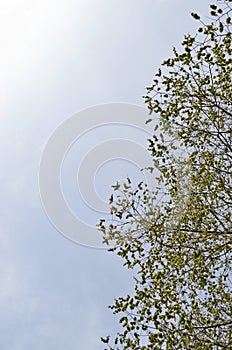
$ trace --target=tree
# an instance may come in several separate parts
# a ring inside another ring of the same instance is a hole
[[[198,21],[200,26],[196,35],[186,35],[182,44],[183,52],[179,54],[175,48],[173,56],[162,63],[162,69],[159,69],[145,99],[152,116],[147,122],[153,122],[153,113],[158,113],[160,119],[159,130],[149,142],[149,149],[154,160],[154,166],[160,170],[158,191],[152,191],[145,183],[141,183],[134,190],[129,179],[116,190],[110,202],[111,206],[112,221],[108,224],[102,220],[98,228],[103,232],[105,243],[115,242],[114,247],[109,250],[118,254],[124,261],[124,265],[135,272],[134,294],[118,298],[110,308],[117,314],[121,314],[120,322],[122,329],[111,343],[110,337],[102,338],[108,349],[137,349],[141,350],[156,349],[232,349],[232,280],[231,269],[232,235],[231,219],[232,167],[232,110],[231,105],[232,97],[231,16],[231,0],[224,0],[210,5],[210,20],[206,24],[197,13],[192,13],[193,18]],[[187,156],[182,158],[175,150],[177,141],[186,150]],[[156,203],[161,190],[166,192],[162,203]]]

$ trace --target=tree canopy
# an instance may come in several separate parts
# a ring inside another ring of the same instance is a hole
[[[101,219],[99,229],[104,233],[104,243],[114,242],[114,247],[109,250],[116,253],[124,260],[124,265],[135,272],[134,294],[118,298],[110,308],[120,316],[121,329],[115,339],[101,338],[107,349],[135,349],[139,350],[182,349],[232,349],[232,276],[231,272],[232,234],[231,220],[232,192],[232,110],[231,105],[232,97],[231,0],[223,0],[210,5],[210,18],[205,22],[197,13],[192,13],[192,17],[199,22],[198,32],[194,35],[186,35],[182,43],[183,52],[179,53],[175,48],[172,57],[163,62],[145,96],[145,101],[150,111],[150,118],[147,122],[154,123],[154,113],[159,115],[158,129],[149,141],[149,149],[154,161],[154,167],[159,169],[159,185],[156,191],[151,190],[146,183],[140,183],[134,190],[130,180],[116,188],[110,201],[112,221],[108,223]],[[185,149],[187,155],[183,158],[176,150],[177,144]],[[163,202],[157,202],[160,191],[164,191]]]

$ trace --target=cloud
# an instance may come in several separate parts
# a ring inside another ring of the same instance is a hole
[[[40,205],[37,179],[40,156],[44,144],[55,128],[66,118],[83,108],[103,102],[124,101],[138,103],[161,60],[169,55],[172,45],[179,41],[183,34],[191,27],[187,7],[193,10],[200,6],[207,6],[207,2],[197,1],[178,1],[173,7],[173,1],[131,0],[124,2],[101,0],[34,1],[28,0],[1,0],[0,17],[0,77],[1,81],[0,94],[1,147],[0,152],[1,163],[0,184],[1,188],[0,235],[0,348],[6,350],[59,350],[68,349],[97,350],[98,338],[114,328],[114,319],[107,307],[113,297],[124,293],[130,284],[127,271],[122,270],[117,259],[102,252],[84,249],[65,240],[49,223]]]

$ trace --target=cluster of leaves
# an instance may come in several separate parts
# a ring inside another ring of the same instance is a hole
[[[231,213],[232,201],[232,108],[231,104],[232,98],[231,16],[232,10],[229,0],[224,0],[210,6],[212,20],[208,23],[204,23],[198,14],[191,14],[201,24],[196,36],[186,35],[183,42],[183,53],[178,53],[174,48],[174,57],[163,62],[162,67],[157,73],[145,99],[151,114],[150,123],[153,119],[152,112],[160,115],[160,128],[162,132],[183,145],[188,155],[180,163],[180,158],[174,156],[175,150],[164,138],[156,135],[150,141],[149,149],[154,159],[154,167],[158,167],[160,174],[159,179],[166,191],[166,200],[157,205],[158,192],[153,192],[142,182],[134,191],[129,180],[124,184],[115,186],[115,194],[111,199],[112,222],[108,225],[102,220],[98,228],[104,233],[104,241],[108,243],[115,242],[115,247],[110,249],[123,258],[126,267],[135,271],[135,283],[134,294],[118,298],[111,307],[115,313],[123,313],[120,321],[122,328],[111,345],[109,337],[101,339],[109,349],[135,349],[139,350],[158,349],[232,349],[232,277],[231,273],[232,241]]]

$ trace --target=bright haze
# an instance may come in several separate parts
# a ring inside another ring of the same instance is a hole
[[[128,293],[133,285],[131,274],[123,268],[120,259],[104,250],[91,249],[74,243],[63,237],[50,222],[41,204],[38,185],[38,173],[41,155],[47,140],[57,126],[70,116],[85,108],[98,104],[113,102],[123,102],[143,105],[142,95],[146,93],[146,87],[151,84],[153,76],[163,59],[171,55],[173,45],[179,47],[184,34],[192,32],[196,26],[190,15],[192,11],[207,15],[208,1],[196,0],[128,0],[122,1],[110,0],[39,0],[0,0],[0,105],[1,172],[0,177],[1,196],[0,227],[0,348],[4,350],[77,350],[96,350],[104,348],[98,338],[117,331],[117,320],[107,308],[115,297]],[[105,199],[110,193],[110,184],[128,173],[131,166],[123,173],[118,160],[111,164],[117,169],[111,172],[108,164],[100,169],[96,177],[96,189]],[[64,171],[65,183],[71,182],[68,171]],[[89,219],[92,226],[95,220],[95,216]],[[84,208],[81,215],[87,220]],[[75,195],[69,200],[75,203]],[[95,138],[99,144],[99,133]],[[93,134],[90,142],[94,142]]]

